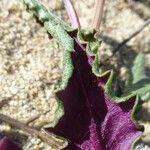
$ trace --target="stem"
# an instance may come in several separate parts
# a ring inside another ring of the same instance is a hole
[[[72,4],[70,0],[63,0],[65,5],[66,10],[72,25],[74,28],[80,28],[80,24],[79,19],[75,10],[75,9]]]
[[[97,30],[99,30],[102,19],[103,12],[103,8],[104,6],[105,0],[96,0],[95,4],[94,9],[95,14],[92,22],[92,26],[91,24],[92,28],[93,28]]]
[[[49,144],[50,144],[51,147],[57,149],[62,149],[67,145],[63,142],[63,138],[59,137],[58,137],[52,133],[48,132],[49,133],[43,132],[42,132],[39,131],[35,128],[28,126],[25,124],[21,122],[10,117],[0,113],[0,121],[4,122],[10,125],[20,129],[26,132],[31,135],[36,136],[34,137],[38,137],[43,141]]]

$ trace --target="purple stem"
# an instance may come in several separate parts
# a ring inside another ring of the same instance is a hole
[[[95,30],[99,30],[102,18],[103,13],[103,9],[105,1],[106,0],[96,0],[94,8],[95,13],[92,23],[92,28],[97,29]]]
[[[79,19],[75,10],[70,0],[63,0],[65,5],[66,10],[72,25],[74,28],[80,28],[80,24]]]

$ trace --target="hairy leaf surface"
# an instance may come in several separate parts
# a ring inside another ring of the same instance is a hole
[[[130,97],[128,100],[125,96],[118,102],[119,98],[113,97],[112,98],[116,102],[113,102],[110,98],[113,94],[106,93],[110,87],[111,77],[110,79],[111,72],[108,72],[102,75],[97,71],[97,73],[102,77],[97,77],[92,70],[92,66],[96,70],[92,63],[94,63],[94,57],[87,55],[87,53],[84,45],[79,44],[78,38],[74,38],[75,52],[71,53],[71,57],[73,64],[74,68],[72,76],[69,80],[68,85],[65,90],[57,92],[57,97],[63,101],[64,107],[64,116],[60,120],[57,125],[53,128],[49,128],[48,130],[60,136],[65,137],[69,142],[69,146],[65,149],[70,149],[95,150],[102,150],[106,149],[113,150],[126,150],[131,149],[132,145],[135,141],[140,134],[141,136],[141,131],[135,124],[132,117],[134,106],[135,108],[135,97]]]
[[[133,115],[136,104],[135,98],[134,94],[125,96],[120,98],[116,97],[111,87],[113,78],[113,71],[108,71],[104,73],[99,69],[97,50],[100,46],[100,42],[97,37],[97,34],[95,30],[83,30],[76,32],[71,32],[71,30],[67,30],[61,22],[62,21],[55,21],[55,19],[51,19],[51,17],[45,7],[37,2],[36,0],[24,0],[25,4],[27,5],[29,10],[35,13],[39,18],[39,20],[43,22],[45,27],[50,34],[55,37],[61,46],[65,50],[64,57],[64,73],[63,77],[62,84],[56,93],[56,97],[58,104],[58,109],[56,117],[53,123],[48,125],[52,128],[47,128],[46,130],[50,131],[60,136],[62,136],[68,140],[68,145],[65,149],[74,150],[103,150],[107,149],[112,150],[129,150],[132,146],[136,139],[141,135],[142,131],[140,127],[136,125],[133,119]],[[45,18],[47,19],[40,19]]]

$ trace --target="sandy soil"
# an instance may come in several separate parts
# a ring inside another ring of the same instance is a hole
[[[13,118],[17,119],[25,123],[31,118],[39,114],[47,112],[38,119],[30,124],[36,127],[40,127],[53,120],[53,115],[56,109],[55,101],[52,95],[53,91],[57,88],[61,80],[61,76],[63,68],[62,63],[63,51],[58,46],[54,39],[50,40],[44,29],[40,26],[26,10],[19,0],[0,0],[0,96],[0,111],[5,114],[9,115]],[[132,7],[124,0],[115,0],[117,1],[107,0],[104,12],[103,22],[101,27],[102,35],[102,45],[100,50],[101,60],[105,65],[105,69],[113,68],[116,73],[116,89],[119,85],[122,89],[124,86],[124,82],[127,78],[128,71],[132,64],[133,60],[137,53],[141,52],[145,53],[146,61],[146,70],[148,75],[150,75],[150,35],[150,27],[146,27],[143,31],[134,38],[118,52],[116,54],[112,59],[105,63],[104,60],[112,55],[112,52],[119,43],[130,35],[140,27],[149,16],[149,3],[139,0],[136,4],[136,10]],[[40,139],[34,138],[18,130],[12,128],[8,125],[1,123],[0,126],[0,137],[6,135],[14,139],[21,144],[25,150],[34,150],[51,149],[48,145],[40,141]],[[74,5],[80,18],[81,24],[85,28],[90,26],[91,22],[94,2],[93,0],[73,0]],[[143,106],[141,114],[141,122],[146,127],[141,141],[144,145],[146,144],[145,150],[150,146],[150,101]],[[43,3],[47,5],[48,8],[52,8],[56,14],[64,20],[69,21],[62,2],[61,0],[42,0]]]

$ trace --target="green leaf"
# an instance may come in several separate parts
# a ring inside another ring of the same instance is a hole
[[[127,83],[125,91],[125,94],[136,93],[140,98],[143,102],[149,100],[150,98],[150,78],[146,76],[145,69],[145,59],[144,54],[140,53],[141,54],[138,54],[133,63],[133,67],[131,69]]]
[[[58,17],[53,13],[51,12],[53,11],[49,11],[43,4],[36,0],[23,0],[24,4],[27,6],[27,10],[33,13],[33,15],[37,17],[41,22],[45,22],[48,21],[52,22],[56,25],[59,24],[67,31],[72,31],[75,29],[69,26],[71,25],[69,25]]]
[[[55,37],[60,46],[65,50],[70,51],[74,51],[74,45],[73,40],[69,35],[67,32],[70,32],[75,30],[66,23],[59,18],[50,11],[48,11],[44,5],[35,0],[23,0],[24,3],[27,7],[28,11],[32,12],[34,16],[36,16],[40,22],[42,22],[47,31],[54,37]]]
[[[63,62],[64,68],[62,78],[62,82],[60,87],[56,91],[64,90],[66,87],[71,76],[72,76],[73,68],[71,57],[71,52],[75,51],[74,50],[74,40],[69,34],[69,32],[73,32],[77,30],[73,28],[55,15],[44,6],[43,4],[36,0],[22,0],[27,8],[28,11],[33,14],[33,16],[37,18],[44,26],[48,33],[49,33],[56,39],[58,43],[64,51],[64,55]],[[55,99],[56,97],[58,107],[57,112],[56,112],[54,121],[49,124],[51,126],[55,126],[60,118],[64,115],[63,105],[56,95],[55,94]]]

